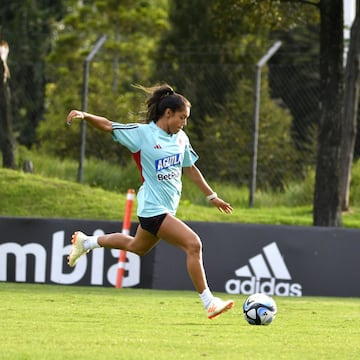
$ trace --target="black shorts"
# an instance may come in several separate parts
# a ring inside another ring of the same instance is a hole
[[[138,217],[141,226],[144,230],[148,231],[155,236],[157,236],[158,231],[167,214],[166,212],[165,214],[161,214],[156,216],[150,217]]]

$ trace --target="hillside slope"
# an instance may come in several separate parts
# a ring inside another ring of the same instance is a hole
[[[5,169],[0,169],[0,216],[23,217],[76,218],[80,219],[109,220],[121,221],[123,218],[126,198],[126,194],[121,194],[73,182],[24,173],[20,171]],[[312,213],[310,207],[302,207],[240,208],[234,208],[233,214],[229,215],[223,214],[209,204],[205,206],[195,205],[186,199],[181,202],[177,216],[186,221],[236,222],[241,223],[268,224],[299,225],[312,226]],[[360,217],[357,211],[344,215],[344,226],[349,227],[360,228]],[[136,214],[136,199],[133,208],[133,221],[137,221]]]

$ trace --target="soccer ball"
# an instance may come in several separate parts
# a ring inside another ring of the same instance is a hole
[[[271,323],[275,318],[277,311],[277,307],[275,301],[269,296],[265,294],[261,293],[257,293],[248,297],[245,301],[243,305],[243,313],[246,320],[249,324],[254,325],[267,325]]]

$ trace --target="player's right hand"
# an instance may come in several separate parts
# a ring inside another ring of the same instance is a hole
[[[74,118],[79,119],[84,119],[84,113],[82,111],[76,110],[71,110],[68,115],[66,123],[70,126]]]

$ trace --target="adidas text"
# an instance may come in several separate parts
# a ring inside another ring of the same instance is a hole
[[[225,291],[230,294],[241,294],[248,295],[259,292],[264,293],[268,295],[283,296],[302,296],[302,288],[301,284],[297,283],[281,282],[277,281],[273,278],[269,279],[257,279],[256,277],[252,277],[246,280],[234,279],[230,279],[226,282],[225,287]]]
[[[228,293],[235,294],[244,294],[248,295],[258,292],[264,293],[268,295],[287,296],[302,296],[302,286],[298,283],[291,283],[292,278],[285,262],[275,241],[262,248],[262,251],[249,259],[249,263],[235,270],[235,275],[239,278],[235,279],[229,279],[225,284],[225,288]]]

